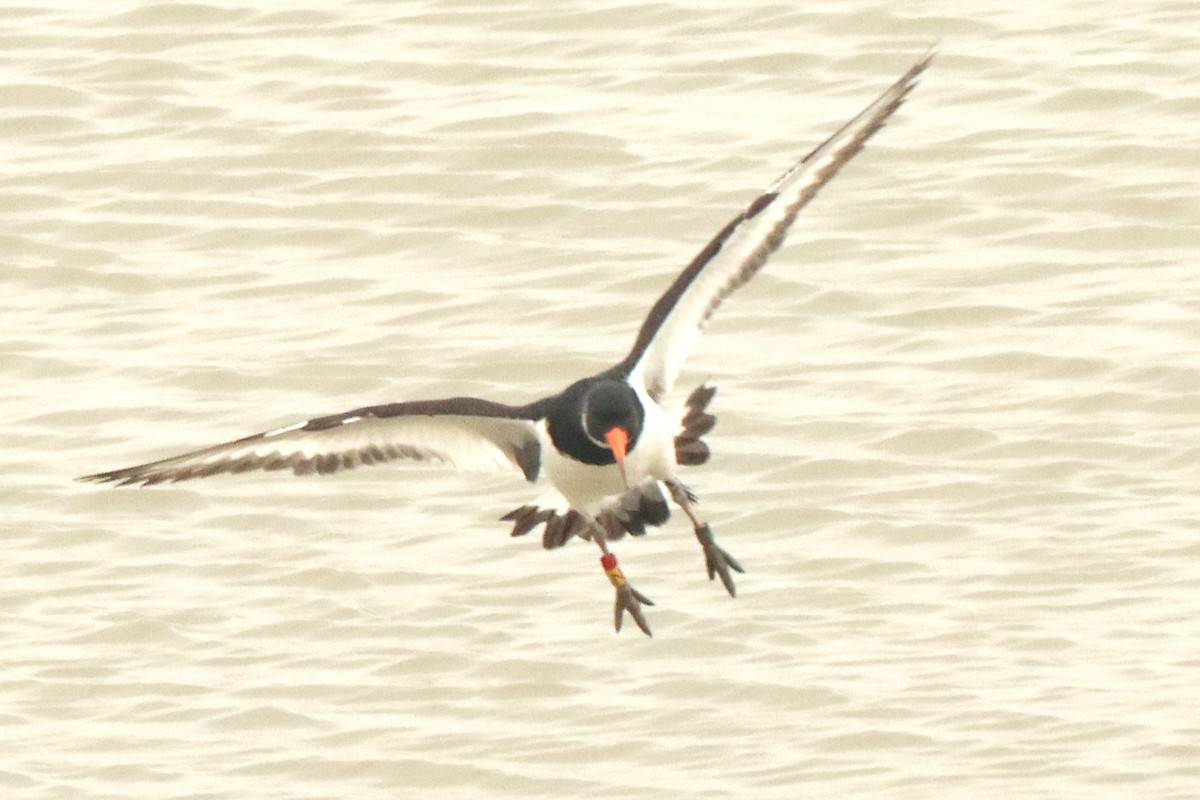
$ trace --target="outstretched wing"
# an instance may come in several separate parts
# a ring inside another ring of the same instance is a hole
[[[516,407],[474,398],[454,398],[441,400],[407,402],[361,408],[341,414],[321,417],[155,462],[81,477],[86,481],[149,485],[245,471],[291,469],[296,474],[325,473],[400,459],[446,463],[462,469],[487,470],[516,467],[532,482],[540,470],[541,454],[536,432],[536,421],[540,416],[537,404]]]
[[[801,208],[854,156],[899,107],[933,57],[932,51],[920,60],[864,110],[782,176],[727,225],[702,250],[656,302],[642,326],[630,354],[615,369],[640,379],[651,396],[657,400],[671,389],[682,362],[689,353],[704,323],[729,294],[749,280],[778,248]]]

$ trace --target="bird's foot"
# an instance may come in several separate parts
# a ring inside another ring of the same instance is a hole
[[[605,572],[615,589],[614,622],[617,633],[621,630],[625,612],[628,612],[642,632],[648,636],[652,634],[642,610],[642,605],[651,606],[655,605],[652,601],[629,584],[617,563],[616,555],[606,553],[600,560]]]
[[[736,597],[736,588],[729,570],[744,574],[745,570],[736,559],[716,543],[709,525],[705,523],[695,527],[695,534],[703,549],[706,562],[706,568],[710,581],[718,576],[731,597]]]

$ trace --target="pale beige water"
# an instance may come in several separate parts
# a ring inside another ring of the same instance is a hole
[[[0,566],[0,794],[26,798],[639,797],[1198,797],[1200,779],[1200,12],[1194,2],[1136,3],[739,4],[739,11],[668,4],[360,4],[275,12],[208,4],[0,11],[0,291],[0,418],[4,556]],[[813,205],[771,267],[720,313],[685,376],[720,384],[714,461],[689,475],[724,544],[749,567],[736,602],[705,581],[699,549],[682,523],[618,548],[629,575],[654,600],[655,640],[610,631],[610,591],[587,545],[547,554],[532,540],[510,540],[494,517],[538,495],[518,479],[388,467],[320,481],[256,475],[146,491],[99,489],[70,479],[365,403],[467,392],[516,401],[554,388],[622,354],[653,296],[740,204],[852,114],[939,38],[941,55],[908,106]]]

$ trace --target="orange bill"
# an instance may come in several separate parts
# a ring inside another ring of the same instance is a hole
[[[605,439],[613,453],[615,461],[620,471],[623,481],[628,489],[628,480],[625,471],[625,463],[626,451],[628,443],[628,433],[622,428],[618,427],[614,427],[605,432]]]

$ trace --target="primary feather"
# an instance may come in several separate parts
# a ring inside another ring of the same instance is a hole
[[[318,418],[147,464],[85,476],[81,480],[147,485],[245,471],[290,469],[297,474],[328,473],[357,466],[402,459],[439,462],[474,471],[518,467],[531,482],[540,470],[540,447],[537,439],[534,406],[514,407],[473,398],[455,398],[447,400],[410,402],[360,408],[350,412]]]
[[[655,303],[640,330],[632,350],[616,369],[641,380],[652,398],[660,401],[672,388],[680,368],[709,317],[728,295],[751,279],[781,243],[802,207],[863,147],[867,141],[899,107],[931,60],[933,53],[926,55],[864,110],[774,182],[744,210],[730,221],[700,252]]]

